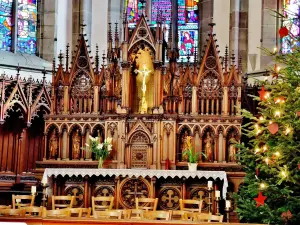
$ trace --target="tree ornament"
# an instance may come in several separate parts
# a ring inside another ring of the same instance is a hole
[[[266,203],[263,202],[268,198],[265,196],[263,196],[262,192],[259,192],[258,197],[253,199],[256,201],[256,207],[262,206]]]
[[[284,212],[281,214],[281,218],[285,221],[286,221],[292,218],[293,216],[291,212],[290,211],[289,209],[287,212]]]
[[[279,30],[279,34],[281,38],[282,38],[288,35],[289,33],[289,29],[288,31],[287,27],[281,27]]]
[[[257,167],[256,169],[256,174],[257,178],[259,174],[259,169]]]
[[[267,92],[266,91],[263,85],[260,91],[258,91],[260,98],[261,101],[264,101],[266,97],[267,97],[269,93]]]
[[[279,129],[279,127],[277,123],[272,123],[268,125],[268,130],[269,130],[272,135],[273,133],[273,135],[277,133]]]
[[[296,115],[300,117],[300,111],[298,111],[297,110]]]
[[[285,101],[285,97],[282,96],[274,98],[274,100],[275,104],[280,103],[284,103]]]

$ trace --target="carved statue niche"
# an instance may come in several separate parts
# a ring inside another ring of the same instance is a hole
[[[80,155],[81,143],[81,136],[78,129],[74,131],[73,130],[72,139],[72,159],[80,159]]]
[[[205,161],[208,162],[213,162],[214,160],[214,145],[215,139],[211,130],[208,130],[204,135],[203,141],[203,145],[202,150],[203,148],[204,153],[206,156]]]
[[[56,159],[58,151],[58,147],[59,143],[57,133],[55,129],[51,132],[50,138],[49,136],[49,141],[48,145],[49,149],[49,159]]]
[[[191,131],[187,128],[183,128],[181,132],[179,138],[180,146],[179,144],[180,148],[179,153],[181,160],[179,160],[183,162],[187,161],[187,156],[183,157],[183,152],[186,150],[187,146],[187,137],[190,136],[191,136]]]
[[[236,157],[237,149],[235,145],[236,145],[237,141],[236,135],[235,132],[231,132],[231,134],[230,132],[228,136],[227,147],[226,145],[227,149],[227,161],[230,162],[236,162]]]

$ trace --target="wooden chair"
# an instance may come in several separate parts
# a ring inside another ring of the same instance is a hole
[[[147,211],[145,212],[144,213],[144,218],[154,220],[170,220],[171,213],[168,211]]]
[[[144,210],[140,209],[131,209],[130,219],[141,219],[145,216],[143,216]]]
[[[171,220],[187,220],[187,213],[186,211],[178,210],[174,210],[172,211],[171,212]]]
[[[44,207],[43,212],[43,217],[48,217],[63,218],[67,218],[71,217],[71,212],[69,208],[62,209],[52,210],[46,210]]]
[[[13,209],[19,208],[23,207],[34,206],[35,196],[36,195],[12,195],[12,203]]]
[[[0,209],[11,209],[11,205],[0,205]]]
[[[115,211],[120,211],[122,214],[122,219],[131,219],[131,210],[129,209],[125,209],[123,210],[117,210]]]
[[[196,212],[201,213],[202,206],[203,200],[199,200],[187,199],[180,199],[180,210],[185,211]],[[192,205],[196,206],[195,208],[189,207],[191,208],[186,208],[185,205],[187,205],[185,204],[193,206]]]
[[[82,218],[84,217],[89,218],[91,214],[91,208],[69,208],[69,209],[71,213],[71,217],[75,217]]]
[[[52,196],[52,210],[58,209],[71,208],[73,207],[74,199],[75,201],[75,196]],[[56,203],[57,202],[59,203]]]
[[[207,222],[221,222],[222,224],[223,220],[223,215],[211,215],[210,221]]]
[[[3,216],[11,216],[24,217],[25,215],[25,209],[23,208],[19,209],[0,209],[0,215]]]
[[[96,197],[92,196],[92,207],[93,215],[95,211],[99,211],[112,210],[113,206],[114,198],[113,196],[107,197]],[[99,204],[95,204],[98,202],[99,202]]]
[[[156,211],[158,203],[158,198],[136,198],[136,209],[140,209],[148,211]],[[143,204],[140,204],[141,203]]]
[[[193,221],[200,222],[210,222],[212,214],[210,212],[209,214],[205,213],[199,213],[201,214],[197,213],[194,213],[193,220]]]
[[[94,213],[94,218],[99,219],[121,219],[122,217],[122,211],[116,210],[110,210],[106,211],[96,211],[92,212]]]
[[[45,209],[41,206],[42,207],[32,206],[28,206],[30,207],[25,207],[25,216],[33,216],[42,217],[43,213],[43,209]]]

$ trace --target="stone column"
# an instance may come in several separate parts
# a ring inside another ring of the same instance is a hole
[[[81,32],[82,24],[83,24],[87,25],[84,27],[84,33],[86,34],[85,39],[91,41],[92,18],[92,0],[73,0],[72,16],[73,20],[72,25],[73,23],[72,30],[72,49],[76,51],[76,46],[79,35]]]

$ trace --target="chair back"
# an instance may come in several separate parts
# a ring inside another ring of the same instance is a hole
[[[143,218],[144,210],[140,209],[131,209],[131,212],[130,219],[141,219]]]
[[[42,207],[32,206],[28,206],[30,207],[26,207],[25,210],[25,216],[33,216],[42,217],[43,213],[43,207],[41,206]]]
[[[171,211],[148,211],[144,212],[144,218],[154,220],[170,220],[171,213],[169,212]]]
[[[0,209],[11,209],[11,205],[0,205]]]
[[[58,209],[71,208],[73,207],[74,199],[75,201],[75,196],[52,196],[52,210]]]
[[[187,213],[186,211],[178,210],[173,210],[169,213],[171,213],[171,220],[187,220],[187,216],[186,213]]]
[[[223,222],[223,215],[211,215],[210,221],[208,222]]]
[[[25,215],[25,209],[23,208],[19,208],[21,209],[0,209],[0,215],[3,216],[11,216],[24,217]]]
[[[202,206],[203,200],[184,199],[180,199],[180,210],[193,212],[197,212],[201,213]],[[191,206],[187,208],[186,205],[190,205]]]
[[[84,217],[89,218],[91,214],[91,208],[69,208],[69,209],[71,213],[71,217],[75,217],[82,218]]]
[[[109,210],[105,211],[97,211],[93,212],[94,214],[94,218],[99,219],[121,219],[122,217],[122,211],[116,210]]]
[[[113,196],[105,197],[96,197],[92,196],[92,207],[93,215],[95,211],[99,211],[112,210],[113,206],[114,198]]]
[[[136,209],[140,209],[148,211],[156,211],[158,202],[158,198],[136,198]]]
[[[121,210],[117,210],[115,211],[120,211],[122,215],[122,219],[131,219],[131,209],[119,209]]]
[[[71,212],[69,208],[62,209],[52,210],[46,210],[44,207],[43,212],[43,217],[48,217],[63,218],[67,218],[71,217]]]
[[[199,213],[201,214],[197,213],[194,213],[193,220],[193,221],[200,222],[210,222],[211,220],[211,218],[212,214],[210,213]]]
[[[12,203],[13,209],[19,208],[23,207],[34,206],[35,196],[36,195],[12,195]]]

